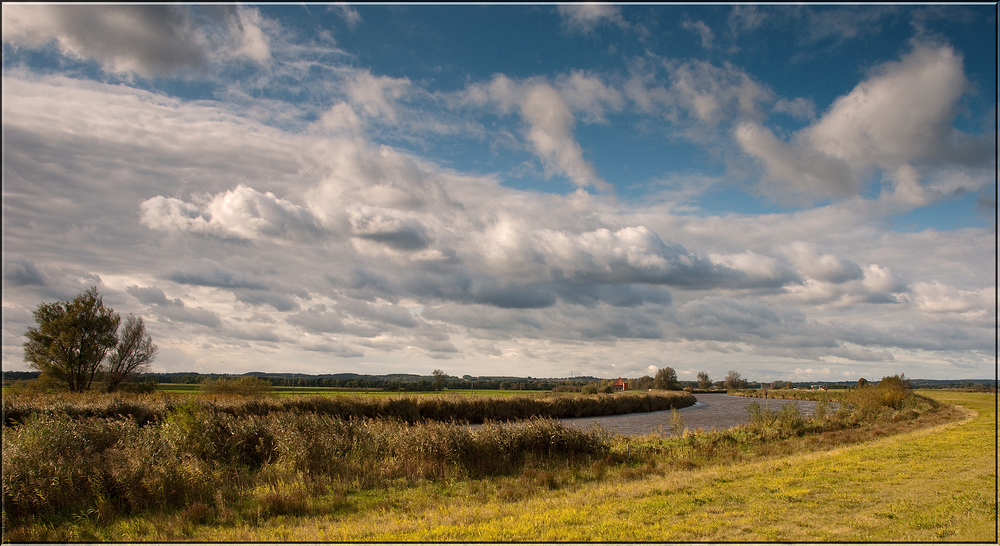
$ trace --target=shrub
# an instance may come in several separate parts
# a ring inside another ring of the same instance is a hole
[[[863,413],[874,412],[879,412],[886,408],[900,409],[904,399],[911,395],[910,384],[902,375],[884,377],[875,387],[868,385],[857,388],[850,392],[845,399],[845,403]]]

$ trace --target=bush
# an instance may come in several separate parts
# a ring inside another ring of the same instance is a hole
[[[845,399],[845,403],[861,412],[879,412],[886,408],[900,409],[904,399],[911,395],[910,385],[908,380],[903,376],[896,375],[883,378],[877,385],[873,386],[868,385],[857,388],[850,392]]]

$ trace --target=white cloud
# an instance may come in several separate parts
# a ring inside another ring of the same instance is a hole
[[[848,156],[879,169],[902,161],[888,144],[874,151],[881,164],[848,145],[837,148],[832,129],[811,141],[806,130],[786,143],[761,125],[763,104],[803,117],[813,111],[805,99],[773,103],[768,88],[734,66],[665,60],[657,71],[636,69],[623,86],[604,72],[574,71],[515,80],[500,75],[449,94],[428,94],[417,80],[375,76],[369,69],[345,68],[330,78],[315,105],[292,108],[280,101],[249,101],[253,108],[226,103],[233,95],[193,103],[150,91],[10,69],[4,73],[4,284],[4,336],[4,367],[17,358],[31,306],[97,284],[121,312],[146,313],[168,368],[193,369],[198,347],[211,348],[214,369],[268,369],[277,350],[304,369],[323,373],[338,365],[410,371],[434,358],[450,357],[474,373],[509,373],[513,366],[531,366],[531,375],[565,375],[569,371],[642,370],[660,365],[665,354],[719,377],[728,371],[703,351],[726,351],[726,364],[792,369],[791,359],[816,359],[838,376],[853,363],[980,351],[961,361],[975,370],[992,361],[994,287],[990,292],[993,234],[981,229],[900,233],[887,230],[882,220],[895,209],[856,196],[860,182]],[[480,174],[419,155],[435,145],[417,125],[443,111],[447,124],[492,144],[504,134],[506,147],[534,154],[549,174],[565,176],[582,189],[604,183],[575,136],[576,124],[637,120],[674,136],[698,126],[702,136],[743,132],[783,190],[795,182],[810,196],[845,166],[841,202],[793,213],[719,215],[664,200],[683,192],[688,202],[707,186],[718,189],[726,178],[691,175],[685,190],[621,200],[580,190],[567,196],[514,190],[500,174]],[[948,152],[925,160],[909,156],[891,171],[896,199],[922,202],[982,184],[967,138],[952,132]],[[821,118],[847,137],[866,134],[875,121],[849,123],[837,105]],[[869,77],[874,83],[904,73],[905,61]],[[298,125],[255,122],[299,115],[308,120]],[[523,122],[523,134],[508,122]]]
[[[700,36],[702,47],[706,49],[713,49],[714,35],[710,27],[702,21],[695,21],[687,20],[682,23],[683,28],[694,31]]]
[[[339,102],[322,114],[320,118],[317,122],[317,126],[322,129],[335,133],[345,133],[357,135],[363,127],[363,122],[352,107],[345,102]]]
[[[780,99],[774,104],[773,109],[775,112],[784,113],[796,118],[808,121],[815,119],[816,113],[815,105],[812,100],[798,97],[790,100],[784,98]]]
[[[993,316],[995,319],[996,303],[996,287],[989,287],[978,290],[962,290],[936,281],[931,283],[921,282],[913,283],[913,301],[921,311],[936,314],[948,314],[953,313],[983,319]]]
[[[621,7],[608,4],[588,3],[590,4],[561,4],[557,6],[558,13],[562,18],[565,27],[576,32],[587,33],[593,32],[596,27],[603,23],[610,23],[624,29],[628,29],[628,23],[621,17]]]
[[[895,185],[895,199],[911,205],[925,205],[936,197],[924,193],[924,177],[934,174],[937,169],[965,166],[978,169],[987,167],[992,153],[986,142],[966,136],[952,126],[959,100],[968,88],[960,57],[950,46],[934,46],[916,43],[911,52],[898,61],[882,64],[849,93],[837,99],[818,121],[793,135],[789,142],[784,142],[760,124],[745,122],[736,127],[734,136],[745,152],[759,159],[765,167],[769,180],[765,188],[775,195],[789,189],[808,199],[857,195],[869,181],[867,176],[880,169]],[[983,177],[970,174],[971,190],[978,189]]]
[[[180,199],[156,196],[141,203],[141,218],[143,223],[152,229],[167,231],[183,231],[226,238],[283,241],[287,242],[317,237],[323,233],[318,221],[309,211],[286,200],[278,198],[271,192],[262,193],[241,184],[235,188],[215,196],[201,206],[184,202]]]
[[[608,86],[596,76],[587,74],[581,71],[574,71],[568,76],[558,78],[555,84],[563,100],[574,110],[583,114],[583,121],[589,123],[606,123],[606,110],[619,111],[624,107],[624,96],[619,90]]]
[[[838,98],[818,122],[802,132],[804,140],[821,153],[857,165],[893,168],[909,163],[944,160],[957,152],[950,141],[955,131],[951,125],[956,113],[956,102],[966,90],[967,84],[962,68],[962,58],[949,47],[934,47],[918,44],[901,61],[883,64],[866,80],[853,89],[848,95]]]
[[[758,122],[765,118],[760,104],[771,99],[773,92],[765,85],[758,82],[747,73],[727,62],[719,66],[706,61],[694,60],[683,62],[647,54],[646,57],[634,59],[629,68],[629,78],[623,86],[623,93],[642,113],[661,116],[669,122],[668,131],[697,142],[717,139],[716,131],[739,122]]]
[[[620,94],[597,79],[580,73],[574,73],[557,81],[560,91],[550,83],[536,79],[518,83],[503,75],[497,75],[486,85],[471,85],[463,95],[463,102],[479,105],[494,103],[503,115],[516,110],[528,126],[525,135],[533,152],[540,160],[547,176],[558,174],[565,176],[580,188],[591,187],[606,191],[610,188],[591,163],[585,159],[583,149],[573,135],[576,122],[571,106],[582,111],[588,121],[601,122],[606,108],[617,109],[621,104]]]
[[[348,24],[349,28],[353,29],[362,22],[362,19],[359,12],[351,6],[347,4],[340,3],[329,6],[329,9],[339,12],[339,13]]]
[[[541,159],[547,171],[562,173],[580,187],[592,186],[602,190],[609,188],[591,164],[584,159],[582,149],[573,136],[575,121],[571,111],[557,91],[548,84],[540,84],[529,87],[519,105],[522,116],[530,125],[527,136],[535,152]]]
[[[790,260],[792,264],[806,275],[814,279],[831,283],[838,284],[852,280],[863,278],[864,274],[860,266],[852,261],[829,254],[820,254],[815,244],[811,244],[797,241],[784,247],[784,253]]]
[[[850,164],[821,152],[809,146],[796,142],[788,144],[778,139],[770,130],[756,123],[744,122],[735,128],[734,137],[745,152],[763,160],[768,182],[761,185],[775,200],[787,202],[803,198],[814,199],[825,197],[844,197],[859,194],[861,182],[855,175]]]
[[[133,73],[147,77],[166,75],[185,68],[205,70],[208,64],[218,59],[246,58],[262,64],[270,60],[269,39],[262,29],[264,23],[257,9],[242,7],[139,6],[25,5],[9,5],[3,9],[3,41],[16,45],[38,49],[54,41],[63,54],[82,59],[95,60],[108,72]]]
[[[356,72],[346,85],[346,93],[351,102],[372,118],[389,123],[397,123],[399,119],[397,101],[408,94],[411,88],[411,82],[406,78],[394,78],[386,76],[375,76],[366,70]]]

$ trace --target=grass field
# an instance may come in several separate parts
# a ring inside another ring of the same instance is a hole
[[[860,541],[997,542],[996,449],[996,395],[926,390],[923,395],[961,407],[965,417],[950,422],[831,450],[809,451],[810,437],[794,438],[793,455],[763,456],[749,461],[664,471],[596,463],[580,472],[580,481],[557,481],[546,469],[483,480],[434,481],[366,491],[332,490],[321,496],[289,495],[296,478],[275,486],[287,492],[273,502],[299,503],[298,509],[260,512],[260,517],[219,526],[208,521],[201,525],[190,513],[118,520],[93,537],[120,540],[267,541],[705,541],[812,541],[855,542]]]

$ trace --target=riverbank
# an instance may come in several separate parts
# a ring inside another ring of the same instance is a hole
[[[671,411],[666,411],[609,416],[578,418],[566,418],[558,420],[564,425],[585,430],[595,427],[600,427],[615,434],[642,435],[653,433],[665,437],[671,437],[681,433],[685,430],[696,431],[724,430],[746,422],[749,417],[747,407],[756,401],[743,397],[729,396],[723,392],[697,394],[696,404],[678,410],[679,415],[675,416]],[[789,404],[795,404],[803,415],[812,416],[819,401],[805,400],[782,400],[766,399],[757,401],[767,410],[779,410]]]

